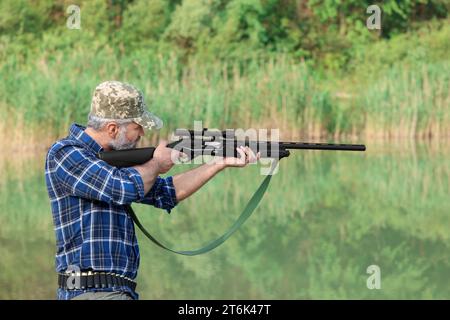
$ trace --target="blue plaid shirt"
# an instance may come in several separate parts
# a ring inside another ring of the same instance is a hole
[[[103,148],[84,131],[85,127],[73,123],[70,129],[69,136],[53,144],[49,150],[46,158],[45,173],[47,188],[50,199],[56,236],[56,272],[63,272],[70,266],[77,266],[82,270],[90,270],[114,273],[135,279],[139,265],[140,255],[133,222],[125,210],[125,206],[134,202],[147,204],[170,211],[177,203],[172,177],[162,178],[158,176],[149,193],[145,194],[142,178],[135,168],[116,168],[97,158],[96,154]],[[57,299],[70,299],[86,291],[126,291],[137,300],[138,294],[127,287],[81,290],[66,290],[58,289]]]

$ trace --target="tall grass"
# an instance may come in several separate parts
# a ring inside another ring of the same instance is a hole
[[[91,95],[96,85],[105,80],[118,79],[132,83],[144,91],[149,108],[163,118],[166,124],[163,135],[178,127],[191,127],[194,120],[202,120],[205,126],[212,128],[279,128],[283,138],[318,138],[347,136],[358,137],[429,137],[448,136],[450,131],[450,96],[449,83],[450,65],[445,62],[432,64],[400,65],[372,79],[349,85],[338,79],[331,80],[317,74],[311,68],[282,56],[271,60],[255,60],[244,63],[232,63],[218,62],[206,65],[198,61],[182,62],[173,57],[163,57],[153,58],[146,56],[145,51],[139,51],[125,57],[119,57],[107,48],[96,52],[83,49],[48,56],[44,55],[25,61],[16,57],[10,57],[0,65],[0,111],[5,116],[0,122],[20,134],[31,135],[41,140],[41,135],[53,137],[64,135],[71,122],[85,123],[89,111]],[[350,99],[338,98],[347,92],[353,92]]]
[[[167,121],[169,130],[180,126],[192,126],[194,120],[203,120],[206,125],[213,127],[246,127],[264,124],[286,130],[298,130],[304,134],[319,135],[327,132],[326,124],[332,105],[328,92],[320,90],[318,81],[305,65],[293,64],[283,59],[267,61],[254,61],[246,65],[219,63],[205,66],[195,61],[186,66],[174,59],[147,60],[141,54],[121,60],[106,52],[95,55],[88,52],[76,53],[69,56],[60,56],[53,60],[43,58],[24,66],[19,66],[13,57],[0,68],[0,77],[5,80],[0,84],[0,91],[2,108],[7,110],[10,119],[21,119],[27,125],[33,126],[46,125],[52,132],[62,133],[72,121],[84,122],[89,109],[91,94],[94,88],[99,82],[110,79],[119,79],[135,84],[144,90],[149,107]]]
[[[372,82],[360,96],[359,100],[366,115],[365,136],[378,136],[384,138],[399,138],[406,137],[413,138],[418,137],[427,138],[443,136],[448,136],[450,132],[450,63],[445,62],[433,64],[424,64],[414,68],[407,66],[398,66],[390,70],[380,78]]]

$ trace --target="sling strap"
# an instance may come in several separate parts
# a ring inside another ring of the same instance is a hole
[[[144,234],[147,238],[160,247],[174,253],[182,255],[191,256],[199,255],[210,251],[219,246],[223,243],[246,221],[251,215],[258,205],[267,189],[272,176],[271,172],[269,175],[267,175],[261,184],[255,192],[238,218],[232,226],[220,237],[210,242],[205,246],[195,250],[183,251],[179,251],[169,248],[160,242],[151,235],[140,222],[130,204],[125,207],[127,211],[135,223]]]

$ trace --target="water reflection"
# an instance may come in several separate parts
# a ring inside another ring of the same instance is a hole
[[[450,147],[440,144],[407,144],[370,146],[365,154],[310,152],[298,152],[282,162],[279,174],[275,176],[261,205],[241,229],[223,245],[207,255],[195,257],[182,257],[163,251],[138,234],[142,254],[137,288],[142,299],[209,299],[272,299],[419,298],[450,298],[450,282],[447,275],[450,269],[449,166]],[[44,298],[53,299],[55,295],[54,258],[54,235],[43,172],[43,154],[21,161],[1,161],[0,204],[0,299],[16,298],[25,299]],[[145,225],[161,240],[177,249],[194,249],[221,233],[231,225],[262,178],[256,166],[243,170],[226,170],[197,194],[179,205],[170,216],[151,207],[135,204],[136,211]],[[366,289],[367,267],[374,264],[380,266],[382,287],[379,291]],[[182,171],[187,167],[181,166],[175,170]]]

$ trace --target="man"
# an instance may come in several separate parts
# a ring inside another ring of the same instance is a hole
[[[96,154],[103,150],[107,151],[134,148],[145,130],[158,129],[162,127],[162,121],[147,110],[142,93],[131,85],[116,81],[107,81],[96,87],[93,95],[87,128],[77,124],[71,126],[68,137],[58,141],[49,149],[46,160],[46,182],[51,204],[56,236],[56,271],[59,273],[57,299],[137,299],[135,279],[139,264],[139,251],[133,221],[126,211],[125,207],[133,202],[151,205],[165,210],[169,213],[179,202],[190,196],[220,171],[227,167],[243,167],[259,158],[249,149],[239,149],[240,158],[225,158],[220,163],[206,164],[172,177],[162,178],[158,176],[169,171],[180,154],[166,146],[166,141],[161,141],[157,147],[151,160],[143,164],[127,168],[116,168],[97,158]],[[79,284],[74,286],[70,285],[73,270],[80,270]]]

